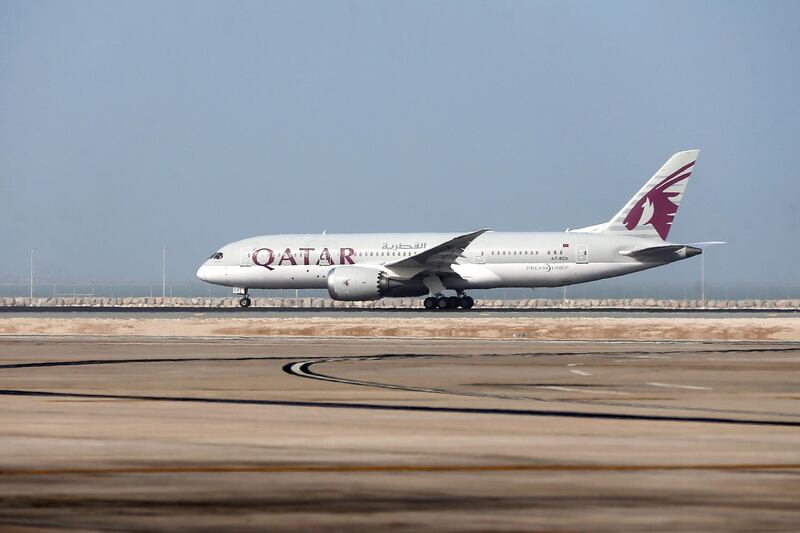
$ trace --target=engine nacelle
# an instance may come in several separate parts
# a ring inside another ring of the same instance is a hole
[[[421,281],[413,280],[401,280],[391,279],[386,271],[374,266],[338,266],[330,270],[327,277],[327,285],[329,294],[334,300],[353,301],[375,300],[385,297],[419,296],[428,293],[427,289]]]
[[[350,301],[363,300],[373,300],[382,298],[380,287],[382,271],[376,268],[357,266],[339,266],[329,271],[327,278],[328,292],[333,299]]]

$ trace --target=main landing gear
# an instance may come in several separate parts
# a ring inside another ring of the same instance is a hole
[[[454,297],[449,297],[439,294],[425,298],[423,302],[424,307],[429,310],[444,309],[454,309],[460,307],[467,309],[474,307],[474,299],[463,293],[459,293],[459,295]]]
[[[248,294],[248,288],[241,288],[235,287],[233,290],[234,294],[240,294],[243,296],[239,301],[239,305],[243,308],[247,308],[251,306],[251,300]]]

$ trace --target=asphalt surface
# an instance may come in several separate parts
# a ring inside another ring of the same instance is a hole
[[[70,528],[92,530],[371,530],[724,531],[796,531],[800,520],[800,344],[787,342],[579,343],[509,341],[423,341],[375,339],[109,339],[31,337],[0,340],[0,529]]]
[[[316,317],[339,318],[367,318],[374,317],[403,318],[468,316],[473,317],[534,317],[549,318],[572,317],[694,317],[701,318],[793,316],[800,314],[797,310],[764,309],[760,310],[736,309],[725,310],[677,309],[632,310],[618,309],[555,309],[551,310],[529,309],[504,309],[438,310],[430,311],[423,309],[363,309],[351,308],[329,309],[303,308],[250,308],[245,310],[238,308],[98,308],[60,307],[42,308],[0,307],[0,317],[119,317],[182,318],[203,315],[236,318],[303,318]]]

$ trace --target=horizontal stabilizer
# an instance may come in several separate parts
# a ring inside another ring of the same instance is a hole
[[[677,245],[672,245],[656,246],[633,250],[620,251],[619,253],[642,261],[651,261],[668,260],[672,258],[676,255],[682,258],[688,258],[703,253],[701,248],[693,246],[679,244]]]
[[[703,249],[716,245],[722,245],[727,244],[727,242],[719,241],[705,241],[707,242],[702,242],[690,243],[690,246],[699,248]]]

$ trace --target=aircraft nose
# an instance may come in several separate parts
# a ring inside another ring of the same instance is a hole
[[[210,269],[208,265],[202,264],[198,269],[196,273],[196,277],[201,280],[206,282],[210,282]]]

